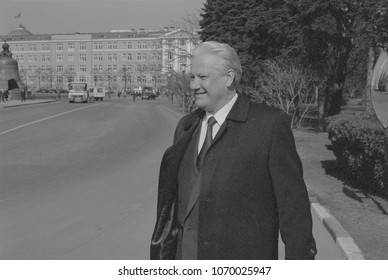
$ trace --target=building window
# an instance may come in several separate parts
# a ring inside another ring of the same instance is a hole
[[[146,45],[148,45],[147,42],[144,42],[143,41],[142,46],[143,49],[147,49],[148,46]]]
[[[108,49],[113,49],[113,44],[114,43],[110,42],[108,44]]]
[[[32,55],[28,55],[28,62],[32,62],[33,56]]]
[[[173,52],[169,51],[168,54],[168,59],[171,60],[172,60],[174,56]]]
[[[93,60],[96,61],[103,61],[103,54],[94,54],[93,56]]]
[[[107,59],[108,61],[112,61],[113,60],[112,57],[113,59],[113,54],[112,53],[108,53]]]
[[[22,45],[16,45],[17,50],[20,51],[24,51],[24,46]]]
[[[74,54],[70,53],[68,55],[68,61],[70,62],[74,61]]]
[[[124,61],[128,61],[132,60],[132,54],[130,53],[123,53],[123,59]]]
[[[132,43],[130,42],[126,42],[126,48],[128,49],[132,49]]]
[[[86,54],[80,54],[79,56],[79,60],[85,62],[87,61]]]
[[[63,83],[63,77],[57,77],[56,80],[57,83]]]
[[[147,60],[147,54],[145,53],[144,52],[142,58],[144,61]]]
[[[99,71],[103,71],[103,65],[99,65],[98,69]]]
[[[180,42],[180,46],[186,46],[186,40],[185,39],[181,39]]]
[[[118,47],[117,42],[114,42],[113,45],[113,49],[118,49]]]
[[[142,60],[142,54],[141,53],[137,53],[137,60],[140,61]]]
[[[93,65],[93,69],[94,71],[98,71],[98,65]]]
[[[80,72],[86,72],[87,70],[86,65],[80,65]]]
[[[102,42],[97,42],[99,43],[94,43],[93,46],[94,49],[97,50],[102,50],[103,49],[103,45]]]
[[[64,72],[63,71],[63,65],[57,65],[56,70],[58,73]]]
[[[57,62],[62,62],[63,60],[63,54],[57,54],[56,59]]]
[[[118,60],[118,56],[117,53],[114,53],[113,56],[113,60],[116,61]]]
[[[33,61],[36,62],[38,61],[38,59],[37,55],[33,55]]]
[[[85,51],[86,49],[86,43],[80,43],[79,46],[79,50],[81,51]]]
[[[71,71],[74,71],[75,69],[74,65],[68,65],[68,69]]]
[[[49,51],[50,49],[50,44],[41,44],[41,50],[44,51]]]
[[[137,78],[137,83],[139,83],[140,85],[141,81],[141,77],[139,75]]]
[[[86,82],[86,77],[84,76],[80,76],[79,78],[79,82]]]
[[[56,48],[57,51],[63,51],[63,44],[61,43],[57,43]]]
[[[75,49],[75,44],[73,43],[69,43],[68,46],[68,51],[74,51]]]
[[[140,42],[138,42],[138,49],[141,49],[142,47],[142,43]]]
[[[117,65],[113,65],[113,71],[117,71]]]

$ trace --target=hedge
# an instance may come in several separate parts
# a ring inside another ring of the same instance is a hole
[[[388,138],[383,129],[376,118],[370,116],[365,112],[350,112],[346,111],[328,119],[329,123],[327,128],[332,145],[332,149],[340,166],[348,170],[353,177],[352,179],[356,179],[358,184],[359,188],[372,194],[388,197],[388,186],[387,182],[388,170],[388,161],[386,157],[386,149],[388,146]]]

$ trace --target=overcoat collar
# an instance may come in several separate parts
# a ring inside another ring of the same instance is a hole
[[[231,119],[229,120],[240,122],[244,122],[246,121],[249,109],[249,102],[250,102],[248,98],[240,94],[238,94],[238,98],[237,98],[236,102],[229,113],[226,119]],[[189,130],[192,125],[196,123],[198,119],[202,119],[206,113],[206,111],[200,108],[199,108],[192,114],[187,117],[183,126],[185,131]]]

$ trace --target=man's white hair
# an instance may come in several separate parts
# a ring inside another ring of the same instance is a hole
[[[242,69],[240,60],[235,49],[227,44],[214,41],[207,41],[201,43],[194,48],[193,56],[205,53],[206,54],[214,55],[224,61],[223,62],[224,74],[231,69],[235,71],[235,77],[234,81],[236,86],[240,85],[242,74]]]

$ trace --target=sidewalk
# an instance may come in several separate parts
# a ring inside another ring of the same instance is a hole
[[[303,164],[304,172],[304,178],[310,194],[310,200],[314,209],[321,208],[321,213],[326,217],[321,221],[324,225],[331,233],[334,239],[337,238],[337,242],[344,244],[350,248],[354,245],[347,242],[351,239],[341,237],[349,234],[360,248],[366,259],[388,259],[388,201],[380,198],[364,194],[358,190],[345,183],[341,171],[336,164],[336,159],[332,151],[326,149],[330,144],[327,133],[317,133],[299,130],[295,130],[294,135],[298,152]],[[182,114],[182,109],[176,104],[172,104],[166,99],[163,105],[180,115]],[[336,219],[329,217],[333,215]]]
[[[5,102],[1,102],[0,105],[0,109],[3,108],[7,108],[24,106],[37,104],[48,103],[56,102],[58,100],[46,99],[38,99],[34,100],[27,100],[24,102],[23,102],[19,100],[9,100]]]

